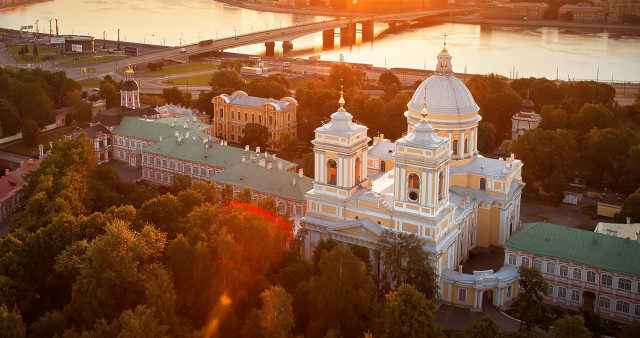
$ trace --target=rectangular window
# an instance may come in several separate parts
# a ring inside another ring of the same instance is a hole
[[[558,298],[566,299],[567,295],[567,289],[564,287],[560,286],[558,289]]]
[[[509,258],[508,256],[509,261],[509,265],[516,265],[516,255],[514,254],[509,254]]]
[[[573,279],[581,280],[582,278],[582,270],[579,268],[575,268],[574,266],[573,271]]]
[[[551,262],[547,262],[546,267],[546,272],[549,274],[555,274],[555,263]]]
[[[512,296],[512,287],[511,285],[507,287],[507,298],[511,298]]]
[[[170,161],[169,164],[169,168],[173,170],[175,169],[175,163],[174,161]]]
[[[554,288],[552,284],[548,284],[548,296],[553,297],[554,295]]]
[[[162,167],[167,168],[168,164],[167,160],[165,158],[162,162]]]
[[[185,173],[187,173],[187,174],[191,172],[191,166],[187,164],[186,166],[185,164]]]
[[[521,266],[528,268],[529,266],[530,261],[529,257],[522,257],[521,260]]]
[[[182,172],[184,168],[183,167],[183,163],[178,163],[177,168],[178,171]]]
[[[207,174],[207,169],[203,167],[202,169],[201,167],[201,171],[200,175],[202,176],[206,176]]]
[[[630,280],[626,278],[619,278],[618,281],[618,288],[621,289],[630,291],[631,289],[631,280]]]
[[[595,283],[596,281],[596,273],[593,271],[589,271],[591,270],[587,271],[587,282]]]
[[[214,175],[213,170],[211,169],[209,169],[208,177],[209,175],[209,177]]]
[[[640,317],[640,305],[635,305],[635,309],[634,314],[636,317]]]
[[[575,302],[579,302],[580,300],[580,291],[578,290],[572,290],[571,293],[571,301]]]
[[[161,165],[161,160],[157,158],[156,159],[156,166],[160,167],[159,166]]]
[[[568,266],[564,265],[561,265],[560,268],[560,276],[567,277],[568,277]]]
[[[612,286],[612,280],[613,280],[612,276],[607,274],[603,274],[601,278],[601,284],[605,286]]]
[[[535,259],[534,262],[534,267],[539,270],[537,271],[542,271],[542,261],[539,259]]]
[[[458,296],[458,300],[462,302],[466,302],[466,298],[467,290],[465,289],[459,289]]]

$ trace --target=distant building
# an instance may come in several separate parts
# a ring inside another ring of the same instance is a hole
[[[55,126],[57,128],[65,126],[67,116],[75,111],[75,107],[64,107],[58,109],[54,111],[56,113],[56,117]]]
[[[185,108],[171,104],[170,104],[159,107],[156,107],[155,110],[158,113],[152,117],[156,118],[173,117],[179,118],[189,116],[194,116],[203,123],[210,124],[211,118],[208,114],[201,113],[197,110]]]
[[[75,138],[81,133],[83,133],[91,140],[94,147],[95,154],[98,159],[98,164],[107,163],[113,157],[112,152],[112,145],[111,141],[110,132],[107,128],[100,124],[84,128],[85,129],[77,128],[67,137]]]
[[[607,223],[601,222],[597,224],[594,232],[617,237],[623,238],[627,238],[634,241],[638,241],[638,236],[640,233],[640,223]]]
[[[596,4],[602,6],[607,11],[609,23],[620,23],[625,21],[632,17],[640,18],[640,2],[633,0],[605,0],[601,1],[596,1]]]
[[[392,169],[393,169],[395,161],[395,148],[396,150],[395,142],[385,139],[383,134],[373,138],[373,144],[367,149],[367,177],[374,177],[383,174]]]
[[[29,160],[26,164],[21,162],[19,168],[12,172],[8,169],[5,170],[5,175],[0,178],[0,222],[4,222],[13,214],[22,210],[25,202],[25,197],[22,190],[26,184],[24,177],[27,173],[38,169],[45,156],[43,145],[39,145],[39,150],[40,154],[38,160]]]
[[[484,2],[481,6],[480,13],[482,18],[497,19],[531,20],[542,20],[543,16],[549,5],[545,3],[531,2],[512,3],[490,2]]]
[[[100,112],[106,110],[106,99],[102,99],[99,94],[94,92],[87,97],[86,101],[90,103],[91,105],[91,118],[93,119]]]
[[[640,319],[640,243],[636,240],[624,238],[546,223],[530,223],[523,225],[505,244],[505,265],[533,267],[541,271],[549,285],[548,294],[545,298],[547,302],[576,310],[587,308],[603,316],[622,321],[629,322]]]
[[[281,132],[287,132],[295,136],[297,132],[296,114],[298,103],[294,98],[288,97],[278,100],[249,96],[243,91],[237,91],[230,95],[224,94],[217,96],[212,99],[214,106],[214,112],[212,124],[215,128],[215,136],[221,139],[229,141],[233,143],[239,143],[243,135],[244,126],[248,123],[257,123],[267,127],[269,131],[269,141],[277,140]]]
[[[604,8],[597,6],[593,6],[588,3],[579,3],[574,5],[567,4],[560,7],[558,13],[558,18],[569,20],[574,22],[589,23],[602,23],[607,22],[607,14]]]
[[[142,164],[142,150],[151,145],[164,140],[183,138],[196,138],[200,141],[205,140],[213,142],[220,140],[211,136],[214,128],[210,125],[202,123],[193,116],[178,118],[170,117],[159,119],[146,119],[135,117],[124,117],[121,122],[111,133],[113,153],[113,159],[118,161],[127,163],[131,166],[138,167]]]
[[[609,193],[605,194],[603,193],[600,199],[597,204],[597,215],[605,217],[613,218],[615,214],[620,213],[623,207],[624,201],[623,197],[616,193]]]
[[[534,108],[534,104],[529,98],[529,94],[527,94],[527,97],[522,103],[520,111],[512,116],[512,140],[516,139],[523,134],[528,130],[534,129],[538,127],[542,119],[539,114],[535,113]]]

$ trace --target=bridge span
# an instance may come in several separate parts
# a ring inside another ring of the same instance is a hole
[[[354,44],[357,32],[357,24],[361,24],[361,29],[363,41],[372,41],[374,37],[374,31],[373,26],[374,22],[386,22],[392,27],[400,23],[408,23],[422,20],[434,16],[467,13],[478,9],[474,7],[469,8],[440,10],[419,11],[404,13],[397,13],[330,20],[268,30],[211,40],[207,40],[207,45],[198,43],[164,49],[160,51],[126,59],[129,64],[142,63],[155,60],[176,58],[181,55],[200,54],[256,44],[265,43],[267,55],[274,55],[275,42],[282,42],[282,47],[285,54],[293,49],[293,39],[323,31],[323,48],[334,48],[335,30],[339,28],[340,45],[349,45]]]

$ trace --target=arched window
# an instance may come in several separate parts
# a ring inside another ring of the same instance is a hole
[[[618,279],[618,288],[620,289],[627,290],[631,290],[631,280],[626,278],[622,278],[622,277]]]
[[[261,124],[262,124],[262,117],[263,116],[259,115],[258,123]]]
[[[255,116],[253,113],[252,116],[251,122],[254,123],[255,123]]]
[[[443,172],[440,172],[439,174],[438,193],[438,200],[441,200],[444,196],[444,188],[445,190],[444,183],[444,177]]]
[[[356,183],[359,183],[361,179],[361,173],[360,175],[361,169],[361,159],[358,157],[355,162],[355,179]]]
[[[335,161],[331,159],[327,162],[327,184],[336,185],[337,183],[337,165]]]
[[[248,121],[248,115],[246,112],[244,115],[244,120],[247,121]]]
[[[468,153],[469,152],[468,147],[468,141],[470,140],[466,139],[464,141],[464,153]]]
[[[455,140],[454,139],[452,147],[453,155],[458,155],[458,142],[459,141]]]
[[[617,301],[616,304],[616,311],[618,312],[625,313],[629,313],[630,304],[628,302],[624,301]]]
[[[380,164],[380,171],[382,172],[386,172],[386,163],[383,161],[381,161]]]
[[[223,114],[224,116],[223,112],[223,108],[220,108],[219,113],[219,117],[222,118],[223,118]]]
[[[419,197],[420,182],[419,177],[416,173],[411,173],[408,178],[408,198],[409,200],[414,202],[418,201]]]
[[[480,190],[485,190],[486,188],[486,180],[485,178],[481,178],[480,181]]]
[[[272,126],[273,124],[273,117],[271,116],[269,116],[269,126]]]

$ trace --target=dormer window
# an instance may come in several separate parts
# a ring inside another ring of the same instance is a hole
[[[408,178],[408,182],[407,184],[408,190],[408,194],[407,196],[409,200],[413,202],[417,202],[419,198],[420,188],[420,181],[418,175],[414,173],[411,173]]]

